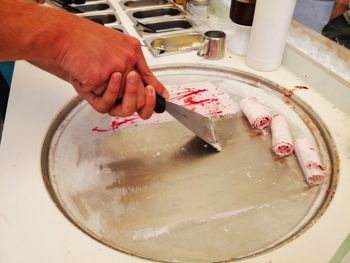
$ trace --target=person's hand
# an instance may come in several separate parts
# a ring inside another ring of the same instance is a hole
[[[47,1],[45,0],[27,0],[25,1],[32,2],[39,4],[43,4]]]
[[[87,100],[93,108],[99,112],[107,112],[111,115],[125,117],[137,112],[142,119],[148,119],[152,115],[155,104],[155,90],[153,86],[149,85],[145,87],[139,74],[135,71],[131,71],[127,74],[124,93],[120,104],[116,104],[117,99],[120,95],[122,77],[121,73],[117,72],[112,73],[106,88],[100,91],[96,90],[92,93],[89,92],[85,93],[79,81],[72,81],[72,84],[79,95]],[[69,81],[70,78],[66,71],[56,63],[52,63],[52,61],[44,60],[32,60],[31,63],[57,76],[62,79]]]
[[[113,73],[107,86],[102,94],[98,94],[87,92],[86,94],[79,81],[73,81],[73,85],[80,96],[86,99],[97,111],[102,112],[106,110],[111,109],[108,113],[113,116],[118,116],[125,117],[137,112],[142,119],[148,119],[152,114],[156,103],[155,90],[151,84],[145,87],[139,74],[135,71],[130,71],[126,77],[125,88],[121,103],[116,105],[116,101],[122,87],[122,74],[118,72]]]
[[[336,0],[334,4],[331,16],[331,19],[333,19],[341,15],[348,9],[349,1],[350,0]]]
[[[165,88],[153,74],[147,64],[142,52],[140,42],[135,38],[122,33],[116,30],[107,28],[85,19],[68,14],[65,19],[61,18],[58,32],[53,47],[55,59],[34,59],[28,60],[33,64],[71,83],[74,87],[79,95],[88,101],[91,106],[100,113],[108,113],[114,116],[126,116],[138,111],[142,118],[150,118],[149,107],[155,104],[150,102],[146,95],[144,86],[149,90],[151,85],[156,92],[166,98],[169,96]],[[147,102],[146,109],[140,109],[144,106],[130,107],[126,111],[125,107],[115,105],[115,100],[124,96],[128,90],[140,90],[142,85],[142,92],[133,93],[140,99],[142,93],[143,97],[143,101]],[[129,71],[136,71],[138,80],[134,82],[128,82],[127,78]]]
[[[154,104],[147,94],[151,94],[152,86],[157,93],[165,98],[169,96],[165,88],[153,74],[147,64],[142,51],[140,41],[133,37],[103,26],[65,11],[40,6],[36,4],[19,0],[0,0],[2,6],[0,20],[5,21],[9,26],[0,28],[0,60],[17,60],[24,59],[57,76],[72,83],[79,95],[86,99],[98,112],[124,116],[137,112],[144,118],[150,117],[149,107]],[[128,94],[126,101],[133,101],[133,103],[127,103],[116,106],[114,101]],[[128,73],[132,70],[136,73]],[[131,80],[137,78],[136,82]],[[131,96],[135,97],[130,100]]]
[[[75,20],[73,18],[69,25],[72,31],[60,40],[61,45],[57,54],[56,61],[69,77],[69,80],[81,96],[86,99],[98,112],[121,116],[130,115],[141,107],[132,107],[133,111],[128,110],[121,111],[111,103],[112,97],[114,98],[121,97],[127,92],[127,87],[131,90],[139,90],[141,81],[142,87],[150,85],[155,88],[157,93],[167,98],[168,94],[164,87],[153,74],[146,62],[142,52],[140,42],[135,38],[119,32],[115,30],[106,28],[92,22],[83,19]],[[108,88],[112,86],[115,81],[111,76],[115,72],[120,72],[120,80],[118,80],[118,93],[115,97],[114,89],[112,93]],[[131,70],[135,70],[139,74],[140,80],[133,82],[127,80],[127,75]],[[136,97],[141,93],[134,93]]]

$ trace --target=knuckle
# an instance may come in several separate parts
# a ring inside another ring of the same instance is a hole
[[[136,53],[132,51],[128,53],[127,58],[128,60],[130,65],[134,66],[135,65],[137,60],[136,57]]]
[[[151,113],[140,113],[139,115],[141,119],[146,120],[150,118],[151,117]]]
[[[147,120],[148,119],[146,115],[144,114],[139,113],[139,117],[144,120]]]
[[[103,114],[107,113],[108,111],[107,107],[106,107],[103,105],[96,105],[95,108],[96,111]]]
[[[137,39],[133,37],[131,39],[131,44],[135,51],[136,50],[141,49],[141,42]]]
[[[124,107],[123,108],[123,112],[126,116],[130,116],[131,115],[135,112],[136,108],[134,106],[128,105]]]
[[[126,88],[125,93],[126,93],[125,95],[134,98],[132,97],[136,97],[138,94],[138,88],[136,84],[137,83],[127,83],[129,84]]]
[[[104,74],[103,76],[102,72],[94,72],[84,81],[84,85],[88,90],[95,89],[99,86],[104,82]]]

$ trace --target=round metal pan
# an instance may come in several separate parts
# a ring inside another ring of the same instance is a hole
[[[254,256],[279,247],[302,235],[322,214],[328,206],[336,187],[338,166],[336,153],[326,127],[319,119],[314,111],[290,94],[286,95],[283,87],[247,74],[220,67],[206,67],[193,65],[154,67],[154,72],[166,86],[206,81],[225,91],[236,101],[247,96],[256,96],[269,111],[278,112],[286,116],[293,136],[305,136],[315,141],[330,178],[320,187],[308,187],[294,154],[285,158],[277,158],[271,150],[271,136],[269,128],[260,133],[252,129],[240,112],[226,127],[226,139],[220,154],[210,148],[175,120],[118,129],[110,132],[96,132],[95,127],[109,127],[112,118],[97,113],[85,102],[78,98],[69,103],[58,115],[50,127],[42,149],[42,169],[44,181],[52,198],[64,215],[81,230],[95,239],[117,250],[151,260],[170,262],[219,262]]]

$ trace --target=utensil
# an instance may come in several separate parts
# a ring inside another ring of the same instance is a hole
[[[221,147],[219,143],[215,133],[213,119],[210,117],[202,115],[194,111],[188,109],[184,107],[168,101],[164,99],[164,98],[157,94],[156,99],[156,106],[154,111],[158,113],[164,112],[165,110],[177,120],[187,128],[218,151],[221,151]]]
[[[85,4],[86,2],[86,0],[61,0],[66,4]]]
[[[214,124],[213,117],[203,115],[179,105],[168,101],[163,98],[160,95],[156,94],[156,103],[154,111],[157,113],[162,113],[166,111],[178,121],[200,138],[206,142],[218,151],[221,151],[221,147],[217,138],[214,128]],[[116,106],[122,102],[122,98],[118,98],[116,101]]]
[[[157,33],[158,31],[147,25],[138,21],[137,20],[135,27],[139,30],[144,31],[142,32],[153,33]]]
[[[215,60],[223,58],[225,53],[225,44],[226,34],[222,31],[210,30],[212,31],[209,31],[205,32],[203,45],[198,49],[197,55],[206,58],[206,59]]]

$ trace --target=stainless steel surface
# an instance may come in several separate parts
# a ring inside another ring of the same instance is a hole
[[[114,9],[110,4],[108,1],[86,1],[86,3],[77,5],[78,4],[72,4],[68,5],[68,8],[65,8],[67,11],[78,14],[81,14],[81,12],[86,13],[102,11],[110,10],[114,10]],[[48,0],[47,2],[49,5],[57,7],[62,8],[60,1],[56,2],[53,0]]]
[[[124,1],[120,1],[120,4],[121,6],[124,10],[134,8],[140,8],[149,7],[154,6],[152,7],[161,6],[170,6],[173,4],[168,0],[128,0]]]
[[[336,150],[325,126],[313,111],[295,97],[285,97],[281,86],[247,74],[220,67],[205,67],[197,65],[176,65],[155,68],[154,72],[165,85],[184,84],[207,81],[228,93],[236,102],[248,95],[256,96],[269,111],[277,111],[286,117],[293,135],[306,135],[318,145],[321,157],[330,177],[329,181],[320,187],[310,188],[306,183],[295,156],[276,158],[271,150],[271,136],[269,128],[262,132],[252,130],[247,121],[240,113],[236,115],[220,153],[214,152],[179,123],[174,121],[130,127],[112,132],[92,132],[93,127],[109,127],[111,119],[92,110],[88,104],[77,98],[65,107],[52,124],[43,145],[42,156],[42,168],[44,181],[52,198],[64,215],[81,230],[97,240],[115,249],[141,257],[160,261],[185,262],[216,262],[256,255],[279,247],[301,235],[319,219],[327,208],[336,190],[338,165]]]
[[[228,116],[221,118],[214,116],[204,116],[186,108],[170,102],[166,100],[166,111],[192,132],[210,145],[219,152],[221,149],[220,143],[215,132],[215,130],[223,121],[227,120]],[[229,132],[230,130],[225,131]]]
[[[95,4],[74,5],[71,6],[73,6],[84,12],[93,12],[106,10],[110,10],[112,9],[110,5],[107,3],[97,3]]]
[[[97,23],[105,25],[112,24],[120,24],[120,20],[116,13],[114,12],[102,11],[100,12],[89,13],[77,14],[80,16],[84,18],[89,19]]]
[[[135,22],[136,21],[138,20],[143,21],[155,19],[160,19],[165,18],[163,19],[176,18],[183,18],[185,17],[185,13],[181,10],[178,8],[168,6],[170,7],[163,7],[151,8],[139,10],[135,10],[127,11],[127,14],[131,20]]]
[[[191,3],[192,4],[196,6],[209,6],[210,2],[210,0],[192,0],[190,1]]]
[[[128,34],[127,30],[121,25],[111,25],[113,26],[108,26],[106,27],[111,28],[119,31],[120,32],[127,34]]]
[[[146,38],[144,41],[146,45],[150,50],[153,55],[158,56],[171,54],[189,51],[193,50],[198,49],[203,42],[204,38],[203,35],[196,33],[186,33],[184,34],[169,35],[167,36]]]
[[[172,19],[170,20],[165,20],[149,21],[140,23],[140,21],[139,20],[135,26],[135,27],[137,31],[141,36],[158,33],[163,33],[181,31],[192,29],[192,27],[191,23],[184,19]]]
[[[210,31],[205,32],[204,37],[204,42],[201,47],[199,47],[197,54],[198,55],[203,57],[207,59],[214,60],[222,59],[224,57],[225,51],[226,34],[222,31],[218,31],[212,30]]]

